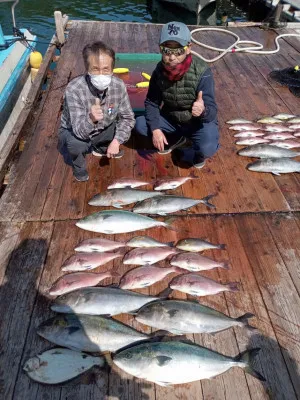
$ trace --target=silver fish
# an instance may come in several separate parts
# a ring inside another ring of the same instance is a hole
[[[202,203],[211,208],[215,208],[215,206],[208,201],[215,195],[210,195],[205,197],[201,199],[194,199],[181,196],[167,195],[163,196],[159,196],[149,199],[143,201],[136,204],[133,208],[133,213],[143,213],[152,214],[165,215],[190,208],[191,207]]]
[[[295,152],[291,150],[279,148],[268,144],[258,144],[256,145],[250,146],[242,149],[238,151],[238,154],[242,156],[252,157],[263,158],[278,158],[287,157],[291,158],[300,155],[300,152]]]
[[[107,278],[119,277],[119,274],[111,271],[107,271],[100,273],[82,272],[78,272],[67,274],[61,277],[53,284],[49,290],[49,295],[61,295],[83,287],[87,287],[96,286],[98,283]]]
[[[271,142],[267,139],[259,137],[253,137],[251,138],[244,138],[243,140],[239,140],[235,142],[235,144],[240,145],[251,145],[263,143],[267,143]]]
[[[117,242],[115,241],[102,238],[92,238],[90,239],[86,239],[81,242],[76,246],[75,251],[80,252],[105,252],[113,250],[124,247],[127,245],[123,242]]]
[[[179,268],[175,267],[169,267],[163,268],[157,267],[153,265],[147,265],[138,267],[127,272],[121,279],[119,286],[121,289],[125,289],[129,290],[147,287],[152,285],[157,282],[162,280],[168,275],[175,272],[182,272],[183,270]]]
[[[169,286],[171,289],[180,291],[195,296],[204,296],[217,294],[221,292],[228,291],[234,292],[239,290],[236,282],[231,282],[227,284],[221,284],[215,281],[200,275],[192,273],[181,275],[176,277],[170,282]]]
[[[205,250],[214,249],[220,249],[222,250],[226,248],[226,244],[213,244],[207,241],[201,239],[195,238],[186,238],[178,241],[175,247],[179,249],[184,251],[195,252],[200,252]]]
[[[273,132],[275,133],[271,133],[264,136],[265,139],[276,140],[280,140],[293,139],[294,137],[291,133],[287,132]]]
[[[250,124],[253,122],[245,119],[240,118],[242,119],[233,119],[225,122],[228,124],[234,124],[232,125],[239,124]]]
[[[300,142],[299,142],[295,140],[278,140],[271,143],[270,144],[270,145],[283,148],[290,149],[295,148],[299,148],[300,146]]]
[[[295,132],[292,134],[296,137],[300,137],[300,131],[299,132]]]
[[[138,331],[113,319],[99,316],[82,315],[64,314],[60,314],[42,323],[38,328],[37,333],[47,340],[57,345],[69,348],[70,350],[89,352],[114,352],[121,348],[139,341],[149,338],[149,336]]]
[[[292,114],[283,113],[279,113],[281,114],[277,114],[273,116],[273,118],[282,120],[286,121],[284,120],[289,120],[294,118],[296,116]],[[300,118],[299,121],[300,123]]]
[[[107,210],[94,213],[80,220],[76,224],[76,226],[89,231],[111,234],[133,232],[159,226],[171,229],[173,229],[167,222],[163,222],[154,220],[154,219],[127,211],[115,210]]]
[[[158,241],[148,236],[136,236],[126,242],[126,246],[135,248],[160,247],[172,247],[174,243],[175,242],[171,242],[163,243]]]
[[[234,326],[245,327],[251,330],[255,329],[248,325],[248,319],[255,315],[248,313],[238,318],[232,318],[216,310],[193,301],[177,300],[163,300],[153,302],[142,307],[138,312],[136,316],[136,320],[146,325],[160,329],[166,330],[174,334],[203,333],[213,333],[225,330]]]
[[[189,180],[195,179],[199,179],[200,178],[193,174],[188,175],[190,176],[183,177],[165,178],[157,180],[154,185],[154,189],[155,191],[164,190],[171,190],[176,188],[182,185]]]
[[[196,271],[207,270],[217,268],[229,269],[228,263],[222,262],[218,262],[211,259],[203,256],[197,253],[184,253],[178,254],[172,257],[170,264],[182,268],[186,269],[190,271]]]
[[[144,181],[132,178],[120,178],[116,180],[113,183],[108,186],[108,189],[112,189],[129,188],[129,187],[132,188],[148,185],[149,183]]]
[[[68,313],[94,315],[104,315],[111,316],[134,311],[140,308],[147,303],[158,299],[157,297],[145,295],[120,289],[109,287],[94,287],[92,288],[84,288],[62,295],[55,299],[51,307],[52,310],[61,313]]]
[[[146,248],[136,248],[131,250],[127,253],[123,259],[123,264],[144,265],[149,264],[153,264],[162,260],[163,260],[169,256],[178,253],[178,251],[176,248],[166,247],[150,247]]]
[[[294,118],[293,118],[289,120],[288,121],[289,124],[300,124],[300,117],[296,117]]]
[[[247,130],[252,131],[261,130],[261,126],[259,126],[256,124],[236,124],[238,125],[234,125],[228,128],[231,130],[240,131],[245,131]]]
[[[177,384],[182,384],[203,379],[209,379],[225,372],[231,368],[237,366],[243,369],[250,374],[263,381],[266,381],[260,374],[251,367],[252,360],[260,349],[253,349],[245,352],[233,358],[225,356],[221,354],[195,344],[176,341],[157,343],[159,342],[139,344],[119,352],[113,357],[114,363],[120,368],[126,372],[134,376],[157,384],[161,386],[167,386]]]
[[[70,380],[83,373],[89,370],[94,366],[104,366],[105,362],[104,357],[95,357],[82,353],[63,348],[56,348],[46,351],[27,360],[23,368],[30,378],[37,382],[48,384],[58,384]]]
[[[267,124],[272,124],[281,123],[283,122],[279,119],[272,117],[265,117],[256,121],[258,122],[256,123]]]
[[[300,123],[298,123],[294,122],[293,124],[288,126],[288,128],[292,130],[296,130],[300,129]]]
[[[291,129],[285,125],[278,124],[275,124],[271,125],[265,125],[265,126],[264,130],[268,132],[293,132],[293,129]]]
[[[278,176],[282,173],[287,173],[300,172],[300,162],[295,161],[288,158],[270,158],[268,159],[264,159],[248,164],[247,168],[251,171],[262,172],[269,172],[273,174]]]
[[[96,268],[109,262],[116,258],[120,257],[125,253],[121,252],[114,252],[116,253],[108,252],[101,253],[99,252],[91,252],[89,253],[79,252],[68,258],[63,264],[61,270],[64,271],[81,271],[90,270]]]
[[[265,134],[265,133],[257,131],[241,131],[235,134],[234,133],[234,137],[240,138],[244,138],[255,137],[264,136]]]

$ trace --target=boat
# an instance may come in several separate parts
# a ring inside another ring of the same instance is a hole
[[[0,24],[0,150],[11,133],[19,115],[26,103],[26,99],[32,85],[31,67],[29,62],[31,54],[34,52],[36,44],[36,36],[31,33],[26,29],[18,29],[15,22],[14,9],[19,0],[15,0],[12,6],[12,16],[13,24],[12,35],[5,35]],[[0,3],[8,2],[13,0],[0,0]]]
[[[215,0],[160,0],[160,1],[174,4],[175,5],[183,8],[189,11],[198,14],[196,15],[200,14],[207,5],[211,3],[217,1]]]

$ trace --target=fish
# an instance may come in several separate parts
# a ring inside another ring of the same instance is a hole
[[[178,241],[175,247],[179,249],[184,251],[195,252],[200,252],[205,250],[214,249],[220,249],[222,250],[226,248],[226,244],[213,244],[207,241],[201,239],[195,238],[186,238]]]
[[[300,123],[293,123],[293,124],[288,126],[288,128],[292,130],[296,130],[300,129]]]
[[[171,255],[173,255],[179,252],[179,250],[175,248],[167,247],[149,247],[147,248],[136,248],[131,250],[127,253],[123,259],[123,264],[146,265],[146,264],[150,265],[165,259],[166,258]]]
[[[283,113],[279,113],[281,114],[277,114],[273,116],[273,118],[283,120],[289,120],[295,118],[295,115],[291,114]],[[299,121],[300,123],[300,118]]]
[[[279,119],[272,117],[265,117],[263,118],[262,118],[258,120],[257,119],[257,123],[264,124],[272,124],[281,123],[283,122]]]
[[[106,188],[109,189],[114,189],[129,188],[133,188],[147,185],[150,183],[148,182],[132,178],[120,178],[116,180]]]
[[[264,136],[264,138],[272,140],[279,140],[294,139],[294,137],[291,133],[287,132],[274,132],[276,133],[271,133]]]
[[[225,122],[228,124],[250,124],[253,122],[245,119],[240,118],[242,119],[233,119]]]
[[[112,316],[124,313],[129,313],[137,310],[147,303],[158,299],[158,297],[153,296],[149,296],[112,287],[93,287],[89,288],[82,288],[63,295],[56,298],[51,306],[51,309],[56,312],[63,313]]]
[[[281,173],[287,173],[300,172],[300,162],[295,161],[288,158],[267,158],[269,159],[264,159],[251,163],[247,165],[247,169],[251,171],[260,172],[269,172],[275,175],[280,176]]]
[[[249,146],[242,149],[238,151],[238,154],[242,156],[252,157],[263,158],[280,158],[285,157],[285,158],[289,157],[290,158],[295,157],[300,155],[300,152],[296,152],[291,150],[279,148],[274,146],[272,146],[269,144],[256,144],[258,145]]]
[[[234,133],[234,137],[240,138],[244,138],[255,137],[264,136],[265,134],[265,133],[257,131],[241,131],[235,134]]]
[[[273,125],[265,125],[264,131],[271,132],[293,132],[293,129],[291,129],[285,125],[277,124]]]
[[[290,124],[300,124],[300,117],[294,117],[296,118],[289,119],[288,122]]]
[[[200,179],[195,174],[191,174],[188,176],[184,177],[180,177],[164,178],[157,180],[154,185],[154,189],[155,191],[164,190],[171,190],[176,188],[182,185],[189,180],[196,179]]]
[[[74,250],[78,252],[105,252],[113,250],[124,247],[127,245],[123,242],[117,242],[115,241],[102,238],[90,238],[92,239],[88,239],[84,240],[78,244]]]
[[[294,132],[293,135],[295,137],[300,137],[300,131],[298,132]]]
[[[222,262],[218,262],[211,259],[203,256],[197,253],[181,253],[172,257],[170,263],[171,265],[186,269],[190,271],[196,271],[207,270],[217,268],[229,269],[228,263]]]
[[[215,205],[208,202],[215,195],[210,195],[205,197],[201,199],[194,199],[181,196],[169,195],[164,196],[159,196],[139,202],[134,206],[132,210],[134,213],[138,213],[157,214],[162,216],[182,210],[184,210],[199,204],[202,203],[211,208],[215,208]]]
[[[216,294],[227,291],[234,292],[239,290],[237,282],[232,282],[225,284],[221,284],[215,281],[200,275],[192,273],[181,275],[176,277],[170,282],[169,286],[171,289],[180,291],[195,296],[204,296]]]
[[[55,348],[46,351],[27,360],[23,368],[23,369],[31,379],[37,382],[47,384],[58,384],[72,379],[96,366],[102,367],[105,363],[105,359],[102,357],[96,357],[83,353],[63,348]]]
[[[263,143],[267,143],[271,142],[267,139],[259,137],[253,137],[251,138],[244,138],[243,140],[239,140],[235,142],[235,144],[240,145],[251,145]]]
[[[275,141],[271,143],[270,144],[270,145],[283,148],[290,149],[295,148],[299,148],[300,146],[300,142],[299,142],[295,140],[277,140],[279,141]]]
[[[214,309],[200,304],[196,301],[176,300],[160,300],[148,304],[139,309],[135,317],[137,321],[149,326],[164,330],[174,334],[213,333],[225,330],[235,326],[244,327],[250,330],[257,330],[247,324],[249,319],[255,316],[253,314],[247,313],[238,318],[232,318]]]
[[[81,271],[90,270],[96,268],[109,262],[121,256],[125,253],[121,252],[106,252],[102,253],[96,252],[90,252],[86,253],[82,252],[78,252],[67,259],[63,264],[61,270],[64,271]]]
[[[106,192],[95,195],[88,203],[89,205],[96,206],[112,206],[116,208],[122,208],[122,206],[134,203],[159,195],[163,196],[164,194],[163,192],[159,192],[142,190],[127,188],[121,189],[111,189],[106,191]]]
[[[174,243],[174,242],[163,243],[158,241],[157,240],[147,236],[137,236],[130,239],[130,240],[126,242],[126,246],[134,248],[138,248],[157,247],[172,247]]]
[[[205,379],[210,379],[225,372],[231,368],[237,366],[243,369],[250,374],[263,381],[266,380],[257,371],[252,368],[253,359],[260,349],[256,348],[245,352],[235,357],[229,357],[192,343],[187,343],[180,341],[171,341],[167,342],[156,342],[139,344],[127,349],[122,350],[113,356],[113,361],[118,367],[131,375],[154,383],[160,386],[170,386],[176,384],[182,384]]]
[[[261,130],[261,127],[255,124],[239,124],[235,125],[232,126],[228,128],[231,130],[240,131],[245,131],[247,130],[252,131]]]
[[[153,265],[147,265],[138,267],[127,272],[121,279],[119,286],[121,289],[125,289],[129,290],[147,287],[152,285],[157,282],[162,280],[168,275],[172,273],[178,272],[182,272],[183,270],[177,267],[169,267],[163,268],[157,267]]]
[[[119,274],[111,271],[106,271],[101,273],[81,272],[77,272],[65,275],[61,277],[53,284],[49,290],[49,294],[54,296],[57,295],[61,295],[83,287],[88,287],[95,286],[104,279],[109,278],[119,277]]]
[[[148,217],[133,213],[129,211],[115,210],[106,210],[91,214],[78,221],[76,224],[79,228],[84,229],[90,231],[108,234],[112,234],[132,232],[149,228],[156,227],[163,227],[174,230],[167,221],[165,222],[158,221]]]
[[[41,324],[37,330],[38,335],[51,342],[59,346],[65,347],[75,351],[80,351],[96,353],[101,352],[114,352],[121,348],[142,340],[148,339],[149,336],[134,329],[120,322],[113,319],[99,316],[91,315],[58,314],[54,317],[49,319]]]

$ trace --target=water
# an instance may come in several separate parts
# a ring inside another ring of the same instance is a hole
[[[47,48],[47,44],[51,39],[55,29],[54,19],[53,14],[55,10],[59,10],[68,15],[70,19],[78,19],[108,21],[119,21],[165,23],[172,20],[176,20],[181,21],[187,24],[196,24],[197,20],[195,14],[176,7],[172,4],[162,3],[157,0],[105,0],[97,1],[93,0],[89,1],[83,0],[62,1],[36,0],[21,0],[16,9],[16,16],[17,26],[26,28],[31,30],[31,32],[37,35],[40,42],[37,46],[38,50],[44,53]],[[233,20],[246,21],[250,11],[228,0],[217,0],[217,2],[210,4],[201,14],[200,25],[215,25],[221,23],[221,16],[224,11],[228,16],[228,20]],[[0,22],[5,34],[12,34],[12,23],[10,7],[12,3],[0,3]],[[239,0],[242,4],[246,2]]]

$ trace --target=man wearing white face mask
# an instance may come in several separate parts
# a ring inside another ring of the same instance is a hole
[[[64,99],[64,104],[58,141],[58,148],[67,163],[72,166],[75,179],[79,181],[87,181],[89,177],[86,167],[85,155],[91,152],[96,157],[121,158],[125,152],[120,149],[120,145],[126,142],[130,137],[131,131],[135,123],[134,114],[132,110],[124,82],[112,74],[115,62],[115,54],[113,49],[99,41],[86,46],[83,50],[83,57],[86,69],[86,74],[72,80],[67,87]]]

